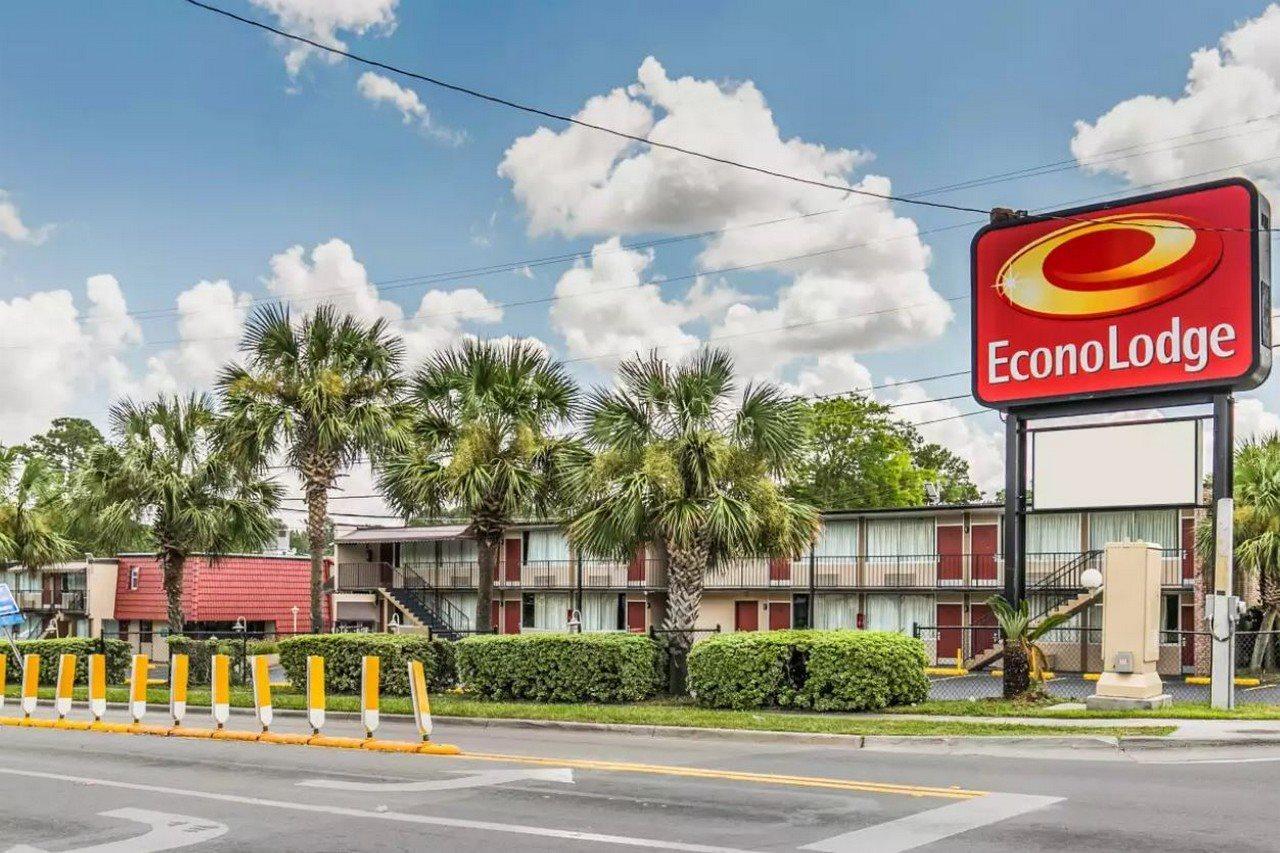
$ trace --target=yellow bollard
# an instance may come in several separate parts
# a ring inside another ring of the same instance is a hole
[[[89,707],[95,722],[100,722],[105,714],[107,704],[106,693],[106,657],[101,654],[90,654],[88,661],[88,675]]]
[[[130,712],[134,723],[140,723],[146,712],[147,702],[147,686],[149,675],[149,659],[147,655],[138,654],[132,657],[132,665],[130,677]]]
[[[272,721],[272,710],[269,674],[269,666],[267,656],[263,655],[254,655],[249,658],[252,676],[252,686],[257,717],[262,727],[263,733],[267,731]]]
[[[22,681],[21,706],[25,718],[29,718],[36,708],[38,700],[38,689],[40,658],[39,654],[25,654],[24,659]]]
[[[411,660],[407,662],[411,692],[411,696],[415,720],[422,740],[427,742],[432,732],[432,724],[428,692],[422,662],[418,660]]]
[[[362,656],[361,717],[367,738],[371,738],[379,723],[380,683],[380,658],[376,656]]]
[[[230,703],[230,661],[229,656],[222,654],[213,654],[211,658],[211,706],[212,716],[217,729],[221,730],[229,719]]]
[[[308,720],[313,730],[313,734],[318,735],[324,723],[326,701],[324,675],[324,658],[316,655],[310,655],[307,659],[307,706]]]
[[[186,654],[171,654],[170,665],[170,713],[175,726],[180,726],[186,710],[189,674],[189,660]]]
[[[964,667],[962,649],[957,647],[956,656],[956,669],[961,671]]]
[[[64,719],[71,710],[75,677],[76,655],[72,654],[60,654],[55,693],[55,710],[58,720]]]

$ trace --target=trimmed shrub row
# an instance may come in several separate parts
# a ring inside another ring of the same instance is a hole
[[[458,677],[465,689],[485,699],[498,700],[528,700],[546,702],[594,702],[609,703],[637,701],[653,694],[657,677],[657,648],[649,637],[633,634],[532,634],[502,636],[492,635],[467,637],[456,644]]]
[[[39,654],[41,658],[40,664],[39,683],[43,685],[56,685],[59,654],[76,654],[76,685],[87,684],[88,656],[104,652],[101,640],[82,637],[69,637],[18,641],[16,645],[22,654]],[[106,639],[105,644],[108,683],[127,681],[131,657],[131,649],[128,643],[117,639]],[[19,661],[9,661],[8,668],[10,681],[16,680],[23,664]],[[5,652],[6,648],[0,647],[0,652]]]
[[[453,686],[456,682],[454,659],[454,644],[442,639],[431,639],[423,635],[353,633],[297,636],[279,640],[277,644],[281,664],[295,690],[304,691],[306,683],[306,658],[311,655],[324,656],[327,688],[332,693],[359,693],[362,675],[360,659],[364,656],[378,656],[380,660],[380,690],[387,695],[409,695],[407,661],[422,660],[429,689],[442,690]]]
[[[710,707],[740,709],[771,707],[792,707],[826,711],[864,711],[923,701],[928,695],[925,651],[920,640],[890,632],[842,630],[789,630],[783,631],[722,634],[698,642],[690,652],[688,664],[688,688],[699,704]]]

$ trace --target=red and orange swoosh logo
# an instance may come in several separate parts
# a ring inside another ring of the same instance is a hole
[[[1066,319],[1088,319],[1126,313],[1168,300],[1200,284],[1218,265],[1223,251],[1221,236],[1193,218],[1172,214],[1128,213],[1068,225],[1027,244],[1005,262],[996,279],[995,288],[1013,307],[1032,315]]]

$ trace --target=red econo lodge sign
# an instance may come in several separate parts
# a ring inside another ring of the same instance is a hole
[[[972,242],[973,392],[979,403],[998,408],[1027,407],[1084,398],[1157,393],[1196,388],[1245,389],[1260,385],[1270,370],[1269,207],[1250,182],[1233,179],[1031,218],[1016,219],[982,228]]]

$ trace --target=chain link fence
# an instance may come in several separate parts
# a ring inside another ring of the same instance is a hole
[[[1002,696],[1001,659],[998,650],[1001,639],[999,629],[988,626],[916,626],[914,633],[924,643],[930,664],[930,700],[978,700]],[[1081,701],[1095,692],[1095,683],[1103,665],[1100,628],[1060,627],[1049,632],[1036,643],[1038,668],[1045,692],[1066,701]],[[1206,681],[1213,640],[1208,632],[1169,630],[1160,632],[1157,669],[1166,690],[1176,702],[1209,703],[1209,687]],[[1236,695],[1238,704],[1280,704],[1280,632],[1239,631],[1236,635]]]

